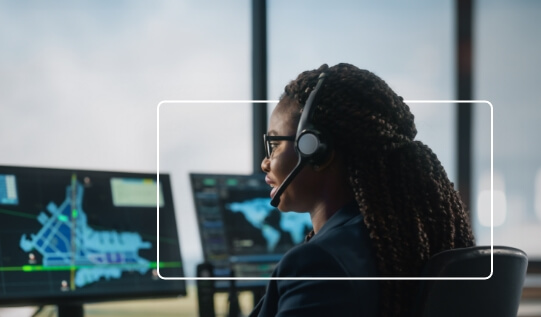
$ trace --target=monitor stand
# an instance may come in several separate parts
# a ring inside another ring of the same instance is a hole
[[[57,306],[58,312],[57,316],[60,317],[84,317],[84,308],[82,304],[63,304]]]
[[[238,298],[238,292],[236,286],[236,281],[234,280],[230,280],[230,286],[228,299],[229,305],[229,311],[227,317],[237,317],[242,316],[240,310],[240,308]],[[234,277],[234,275],[232,272],[231,276]],[[233,270],[230,271],[233,272]]]

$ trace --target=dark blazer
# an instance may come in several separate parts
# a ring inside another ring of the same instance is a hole
[[[332,216],[309,242],[295,247],[285,254],[273,272],[272,277],[372,277],[376,276],[375,257],[371,247],[368,231],[356,203],[350,203]],[[379,288],[378,281],[368,280],[270,280],[266,293],[259,303],[255,307],[250,316],[342,316],[376,316],[377,312],[379,296]]]

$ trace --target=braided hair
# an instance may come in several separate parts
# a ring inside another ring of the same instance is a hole
[[[299,106],[298,117],[310,93],[315,86],[321,72],[326,72],[327,78],[319,92],[312,123],[330,135],[335,150],[343,155],[348,172],[350,185],[369,232],[376,257],[377,273],[383,277],[414,277],[419,275],[423,265],[434,254],[449,249],[472,246],[474,241],[467,211],[437,157],[428,146],[414,139],[417,133],[413,116],[407,104],[381,78],[370,72],[348,64],[339,64],[332,67],[323,64],[319,69],[304,72],[286,86],[281,99],[288,98],[290,105]],[[418,285],[416,281],[404,280],[386,280],[381,283],[381,316],[404,316],[409,314]]]

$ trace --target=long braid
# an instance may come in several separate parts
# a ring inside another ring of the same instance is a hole
[[[348,64],[339,64],[330,68],[325,64],[317,70],[304,72],[287,86],[283,98],[288,98],[301,108],[304,104],[320,73],[325,70],[328,78],[321,89],[314,117],[316,126],[330,134],[336,151],[344,155],[349,173],[349,181],[369,232],[376,257],[379,276],[388,277],[413,277],[419,275],[423,265],[432,255],[447,249],[471,246],[474,241],[467,212],[437,157],[424,143],[414,140],[417,133],[413,115],[401,97],[397,96],[382,79],[370,72]],[[418,282],[389,280],[381,283],[381,316],[403,316],[409,314]]]

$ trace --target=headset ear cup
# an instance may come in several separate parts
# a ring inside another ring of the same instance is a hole
[[[302,132],[297,139],[296,144],[296,149],[299,154],[310,163],[313,165],[323,164],[327,159],[332,149],[330,141],[326,136],[326,134],[318,130],[314,130],[310,129]]]
[[[321,145],[320,139],[317,134],[313,131],[304,131],[299,137],[297,141],[297,148],[299,153],[303,156],[307,158],[311,158],[318,152]]]

